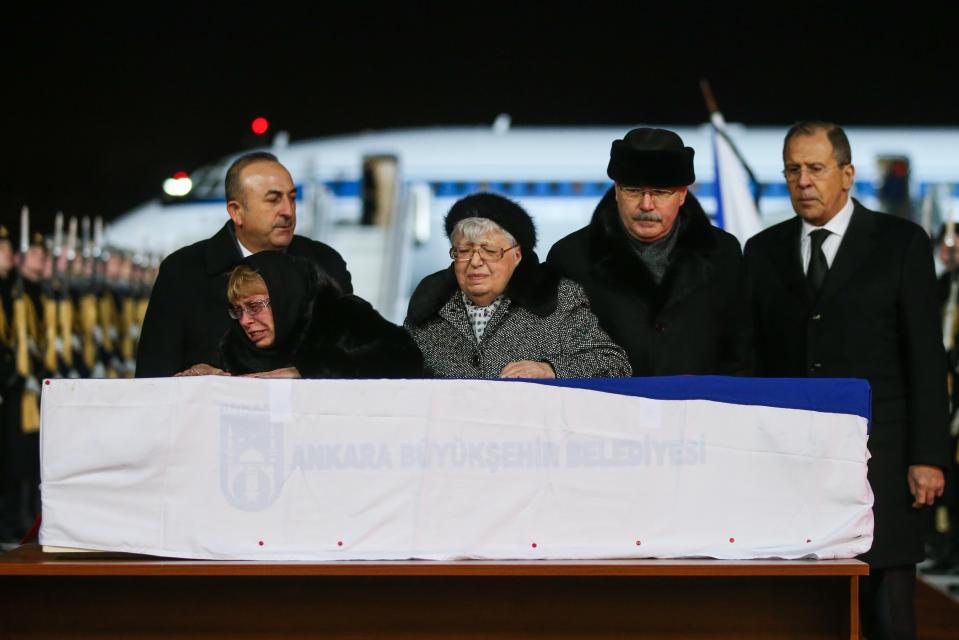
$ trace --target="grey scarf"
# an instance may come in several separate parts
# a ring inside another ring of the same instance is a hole
[[[627,232],[627,237],[634,252],[649,270],[656,284],[660,284],[668,268],[671,256],[676,244],[682,224],[682,214],[676,216],[676,218],[672,227],[667,235],[651,243],[641,242]]]

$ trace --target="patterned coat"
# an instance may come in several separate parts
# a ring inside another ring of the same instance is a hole
[[[571,280],[563,279],[542,265],[534,264],[532,269],[517,268],[501,303],[487,325],[481,341],[477,341],[451,267],[424,279],[412,296],[405,325],[422,351],[428,374],[441,378],[496,378],[504,367],[512,361],[530,360],[550,363],[558,378],[630,376],[631,371],[625,352],[600,328],[582,288]]]

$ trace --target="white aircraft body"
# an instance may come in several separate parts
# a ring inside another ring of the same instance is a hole
[[[298,187],[297,232],[333,245],[344,257],[354,278],[354,289],[393,321],[402,321],[411,291],[422,277],[449,264],[442,220],[448,208],[459,198],[479,190],[497,191],[519,202],[535,217],[539,235],[537,251],[542,259],[556,240],[588,223],[597,202],[611,184],[606,173],[611,141],[624,135],[632,126],[565,128],[511,128],[500,118],[493,127],[434,128],[362,133],[287,144],[280,133],[271,150],[290,171]],[[959,181],[959,129],[848,129],[856,173],[853,195],[869,207],[878,208],[885,188],[913,207],[912,217],[930,227],[949,215]],[[223,191],[224,173],[237,154],[192,173],[192,188],[184,196],[153,199],[118,218],[106,229],[106,244],[131,251],[167,254],[178,248],[213,235],[228,218]],[[760,209],[765,226],[793,215],[781,169],[782,139],[787,127],[758,128],[729,125],[726,130],[761,185]],[[716,211],[713,127],[708,124],[696,127],[665,125],[696,150],[694,192],[710,215]],[[890,172],[900,176],[898,189],[886,179]]]

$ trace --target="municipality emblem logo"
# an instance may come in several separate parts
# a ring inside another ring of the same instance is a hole
[[[264,414],[221,414],[221,488],[224,495],[233,506],[246,511],[258,511],[266,508],[272,504],[281,491],[283,482],[283,424],[271,423]]]

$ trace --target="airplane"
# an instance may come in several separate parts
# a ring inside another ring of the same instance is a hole
[[[353,276],[355,292],[371,302],[388,319],[402,322],[411,293],[421,278],[449,264],[442,220],[447,210],[459,198],[479,190],[495,191],[516,200],[535,217],[539,235],[537,253],[543,259],[553,243],[588,222],[598,200],[612,184],[606,175],[610,144],[636,125],[589,127],[512,127],[507,115],[501,115],[492,126],[426,128],[368,132],[290,143],[286,132],[278,132],[269,148],[290,171],[298,188],[297,233],[328,243],[342,253]],[[946,218],[959,194],[959,166],[954,155],[959,146],[959,128],[857,128],[847,128],[857,171],[853,193],[865,206],[911,217],[929,230]],[[214,234],[227,219],[223,187],[225,171],[239,153],[167,181],[165,194],[122,215],[108,226],[105,237],[108,246],[130,251],[166,254]],[[730,123],[724,128],[758,181],[760,220],[765,227],[793,215],[782,173],[782,141],[787,127],[747,127]],[[698,126],[657,125],[677,132],[695,151],[696,183],[690,188],[710,216],[716,212],[716,180],[711,123]]]

